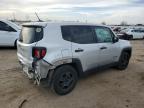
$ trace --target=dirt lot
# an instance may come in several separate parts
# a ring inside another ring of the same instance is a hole
[[[144,41],[140,41],[136,40],[138,41],[133,41],[131,42],[133,46],[133,54],[129,66],[125,71],[121,71],[114,69],[109,69],[101,72],[79,80],[77,85],[73,92],[65,96],[59,96],[53,93],[47,88],[37,86],[33,84],[33,82],[27,79],[22,72],[22,70],[18,62],[16,54],[16,49],[0,49],[0,108],[19,108],[19,107],[22,102],[22,101],[26,100],[22,107],[23,108],[144,108]]]

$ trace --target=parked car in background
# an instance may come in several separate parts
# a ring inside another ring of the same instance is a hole
[[[121,27],[117,27],[112,29],[115,33],[119,33],[121,31]]]
[[[118,39],[110,28],[106,26],[101,26],[92,24],[78,23],[63,23],[65,22],[58,23],[52,22],[54,23],[42,22],[37,22],[33,23],[28,23],[23,25],[21,33],[17,43],[17,53],[19,61],[22,66],[23,70],[28,76],[30,78],[35,80],[37,84],[40,84],[40,81],[45,79],[47,85],[53,88],[53,89],[57,94],[64,95],[72,91],[76,84],[79,77],[86,75],[94,69],[98,70],[105,67],[109,67],[114,66],[121,70],[126,69],[129,63],[129,60],[131,56],[132,48],[130,42],[124,40]]]
[[[127,35],[131,35],[132,37],[132,39],[144,39],[144,29],[129,29],[125,32]]]
[[[120,33],[115,34],[120,38],[118,39],[129,40],[133,39],[133,36],[122,32]]]
[[[12,22],[7,20],[0,20],[0,46],[9,46],[16,47],[16,42],[19,36],[21,29],[19,26]]]

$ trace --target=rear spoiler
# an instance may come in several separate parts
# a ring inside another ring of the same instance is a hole
[[[25,23],[21,25],[24,27],[46,27],[47,25],[47,23],[45,22],[33,22],[29,23]]]

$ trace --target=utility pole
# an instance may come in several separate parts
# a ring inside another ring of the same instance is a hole
[[[15,13],[13,12],[12,16],[13,14],[13,21],[15,22],[16,21],[15,17]]]

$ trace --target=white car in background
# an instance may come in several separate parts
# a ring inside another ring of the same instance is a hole
[[[132,36],[132,39],[144,39],[144,29],[127,29],[129,30],[125,33]]]
[[[19,36],[21,29],[19,26],[12,22],[7,20],[0,20],[0,46],[7,46],[16,47],[16,42],[19,37]]]

